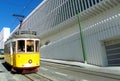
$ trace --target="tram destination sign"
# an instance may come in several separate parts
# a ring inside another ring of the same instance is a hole
[[[16,34],[15,35],[27,34],[36,35],[37,35],[36,31],[18,31],[14,33]]]

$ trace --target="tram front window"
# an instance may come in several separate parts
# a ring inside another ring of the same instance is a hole
[[[25,41],[23,40],[18,40],[18,52],[25,52]]]
[[[34,52],[34,40],[27,40],[27,52]]]

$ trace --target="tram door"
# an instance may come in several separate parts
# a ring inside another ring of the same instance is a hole
[[[11,51],[12,49],[11,54],[11,62],[13,66],[15,58],[14,57],[16,56],[14,56],[16,52],[15,49],[16,51],[16,43],[14,42],[12,42],[12,46],[10,47],[12,47]]]
[[[17,54],[21,54],[25,52],[25,40],[17,40],[16,43],[14,41],[13,46],[13,65],[16,66],[16,60],[17,62],[16,55]]]

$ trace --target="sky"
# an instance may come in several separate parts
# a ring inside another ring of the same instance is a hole
[[[1,31],[3,27],[9,27],[11,31],[11,32],[16,28],[19,23],[19,20],[15,17],[12,15],[15,14],[22,15],[26,17],[40,4],[43,0],[0,0],[0,31]]]

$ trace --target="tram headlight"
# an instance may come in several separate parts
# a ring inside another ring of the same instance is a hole
[[[28,59],[28,63],[31,64],[32,62],[31,58],[29,61]]]

